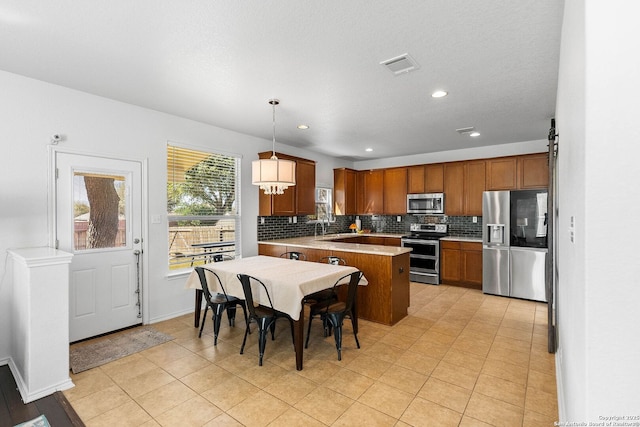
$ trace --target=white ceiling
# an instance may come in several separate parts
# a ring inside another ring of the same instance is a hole
[[[276,141],[354,161],[542,139],[546,138],[555,107],[563,0],[193,0],[1,0],[0,5],[0,66],[3,70],[271,140],[272,114],[268,99],[276,97],[282,102],[276,111]],[[378,63],[408,52],[421,67],[415,71],[397,76]],[[458,134],[455,129],[473,126],[482,134],[477,139]],[[438,88],[450,92],[446,98],[434,99],[429,95]],[[295,128],[300,122],[311,126],[306,132]]]

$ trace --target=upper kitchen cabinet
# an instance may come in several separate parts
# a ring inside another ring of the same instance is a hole
[[[407,192],[410,194],[418,194],[425,193],[425,183],[426,179],[425,170],[425,165],[420,165],[418,166],[411,166],[407,168]]]
[[[439,193],[444,191],[444,184],[443,180],[444,174],[444,166],[441,162],[436,164],[431,164],[415,166],[411,166],[407,168],[407,193],[410,194],[433,193]]]
[[[504,190],[511,190],[516,189],[517,183],[517,157],[503,157],[501,158],[486,159],[486,188],[489,191]]]
[[[451,216],[460,215],[464,215],[464,183],[465,179],[464,170],[464,162],[451,162],[444,165],[444,182],[445,204],[445,214]]]
[[[384,214],[406,214],[407,208],[407,168],[403,167],[395,168],[384,169],[383,178],[383,192]]]
[[[452,162],[444,164],[444,182],[445,204],[445,214],[452,216],[472,215],[477,216],[482,215],[482,194],[485,190],[485,160],[478,161]]]
[[[281,216],[310,215],[315,213],[315,161],[300,158],[280,153],[276,153],[277,157],[284,159],[296,161],[296,185],[285,190],[283,195],[265,195],[263,191],[259,191],[259,216]],[[271,158],[272,152],[271,151],[259,153],[259,159]]]
[[[356,178],[357,172],[351,169],[342,168],[338,169],[334,169],[334,211],[336,215],[353,215],[358,213],[356,207]]]
[[[371,170],[359,171],[356,178],[357,186],[356,192],[357,202],[357,211],[361,214],[382,214],[384,209],[383,202],[384,180],[384,171],[380,169],[378,170]]]
[[[464,197],[464,215],[477,216],[482,216],[482,205],[483,193],[485,190],[485,185],[486,163],[483,159],[479,161],[469,161],[465,162],[465,174]],[[446,206],[446,199],[445,201],[445,208]]]
[[[429,164],[425,165],[425,193],[439,193],[444,192],[444,166],[441,162],[436,164]]]
[[[518,188],[521,189],[547,188],[549,183],[548,153],[539,153],[537,154],[518,156]]]
[[[486,186],[487,190],[510,190],[525,189],[546,188],[548,185],[548,168],[547,153],[536,153],[536,154],[495,158],[486,160],[487,167],[486,180]]]

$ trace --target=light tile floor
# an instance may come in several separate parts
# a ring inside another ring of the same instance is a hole
[[[152,325],[157,329],[173,336],[175,340],[71,377],[76,386],[64,394],[87,426],[361,426],[551,426],[558,419],[554,356],[547,352],[546,304],[486,295],[479,291],[442,285],[435,286],[412,283],[410,315],[392,327],[361,320],[359,335],[361,349],[356,349],[349,321],[345,323],[342,361],[338,362],[333,337],[323,338],[319,320],[314,321],[309,347],[305,352],[304,369],[297,372],[288,324],[283,319],[276,330],[276,340],[267,342],[264,366],[258,367],[257,334],[250,334],[244,356],[238,353],[244,332],[242,313],[238,314],[235,328],[229,328],[224,319],[217,347],[213,346],[212,320],[208,319],[202,339],[198,338],[191,314]]]

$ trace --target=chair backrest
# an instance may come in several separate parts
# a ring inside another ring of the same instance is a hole
[[[345,305],[345,311],[350,311],[352,308],[356,298],[357,294],[357,289],[359,282],[363,275],[362,271],[357,271],[343,277],[338,280],[334,286],[334,288],[345,278],[350,276],[350,280],[348,286],[347,295],[347,299]]]
[[[307,260],[307,258],[305,254],[301,252],[293,251],[289,251],[281,254],[280,257],[285,258],[287,258],[295,260]]]
[[[235,259],[235,258],[229,255],[225,254],[214,254],[213,257],[212,256],[214,262],[218,262]]]
[[[325,256],[318,261],[321,263],[326,263],[334,265],[347,265],[346,261],[342,258],[335,256]]]
[[[238,274],[237,276],[241,283],[244,292],[245,298],[247,304],[247,308],[253,317],[257,317],[255,309],[256,306],[253,294],[252,287],[252,282],[259,284],[264,290],[264,292],[267,297],[269,303],[268,307],[273,308],[273,306],[270,295],[266,286],[263,282],[256,278],[252,276],[244,274]]]
[[[213,271],[204,267],[195,267],[195,271],[196,271],[199,277],[202,289],[203,292],[207,301],[212,301],[212,294],[208,285],[207,278],[206,274],[207,272],[211,274],[216,278],[218,282],[218,286],[222,291],[222,293],[225,297],[225,299],[229,300],[228,296],[222,282],[217,274]]]

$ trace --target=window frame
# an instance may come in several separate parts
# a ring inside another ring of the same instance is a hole
[[[216,221],[233,219],[234,223],[234,245],[234,249],[233,253],[226,253],[235,257],[240,257],[242,252],[241,247],[241,179],[242,155],[236,153],[180,143],[173,141],[167,141],[165,156],[167,177],[166,178],[165,188],[166,202],[165,207],[167,215],[167,227],[165,236],[168,238],[167,245],[167,268],[170,276],[183,274],[192,271],[193,267],[204,264],[200,260],[202,259],[206,263],[211,261],[210,255],[205,255],[206,249],[199,253],[195,247],[193,251],[185,255],[185,263],[190,263],[188,267],[172,268],[172,262],[171,223],[179,220],[188,221],[197,220],[210,221],[214,220]],[[235,214],[227,215],[179,215],[169,212],[169,208],[170,198],[168,189],[170,185],[176,182],[169,165],[170,157],[170,152],[173,148],[191,151],[204,155],[218,155],[233,158],[235,161]],[[196,244],[201,242],[191,243]]]

